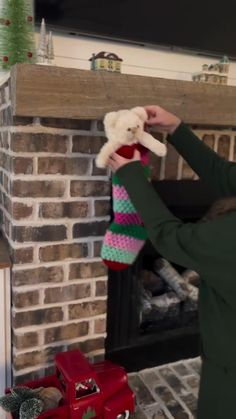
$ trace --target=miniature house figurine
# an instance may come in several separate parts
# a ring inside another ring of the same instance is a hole
[[[97,54],[92,54],[92,56],[89,61],[91,62],[91,70],[98,71],[104,71],[117,72],[121,72],[121,63],[123,60],[113,53],[107,52],[102,51]]]
[[[192,76],[192,80],[196,82],[200,82],[214,84],[227,84],[228,79],[229,65],[229,61],[228,57],[225,56],[217,63],[209,65],[207,64],[203,64],[201,72],[193,74]]]
[[[220,67],[220,72],[228,74],[229,70],[229,64],[230,64],[229,60],[227,56],[223,56],[219,63]]]

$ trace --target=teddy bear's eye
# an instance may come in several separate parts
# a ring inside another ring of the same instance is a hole
[[[138,128],[141,126],[137,125],[137,129]]]
[[[127,131],[131,131],[131,128],[128,128]]]

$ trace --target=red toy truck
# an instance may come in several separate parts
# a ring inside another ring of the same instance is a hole
[[[40,415],[38,419],[90,419],[94,418],[99,419],[128,419],[135,409],[135,397],[128,384],[126,371],[121,367],[116,365],[109,361],[102,362],[91,365],[79,350],[60,353],[55,356],[55,363],[56,369],[55,374],[32,382],[23,383],[30,388],[55,386],[62,392],[63,398],[58,408],[50,410]]]

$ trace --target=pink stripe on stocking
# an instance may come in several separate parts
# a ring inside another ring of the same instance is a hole
[[[120,213],[116,212],[114,217],[114,221],[118,224],[125,225],[143,225],[142,221],[138,214],[136,213]]]
[[[111,247],[129,251],[134,253],[138,253],[141,249],[143,245],[143,240],[139,240],[131,237],[129,236],[113,233],[111,231],[107,231],[107,232],[104,239],[104,244],[108,245]]]
[[[129,197],[127,192],[125,188],[123,187],[125,186],[114,185],[113,188],[113,195],[115,199],[122,200],[129,200]]]

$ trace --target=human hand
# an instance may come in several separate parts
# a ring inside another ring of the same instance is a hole
[[[110,157],[108,161],[108,166],[114,173],[123,166],[136,161],[141,161],[141,156],[139,151],[137,150],[136,149],[133,156],[131,159],[127,159],[123,157],[116,153],[113,153]]]
[[[173,134],[174,132],[180,124],[181,122],[180,118],[179,118],[173,114],[170,113],[164,109],[156,105],[150,105],[144,107],[148,115],[148,119],[145,123],[150,126],[155,125],[156,125],[158,130],[161,132],[166,132],[170,134]]]

